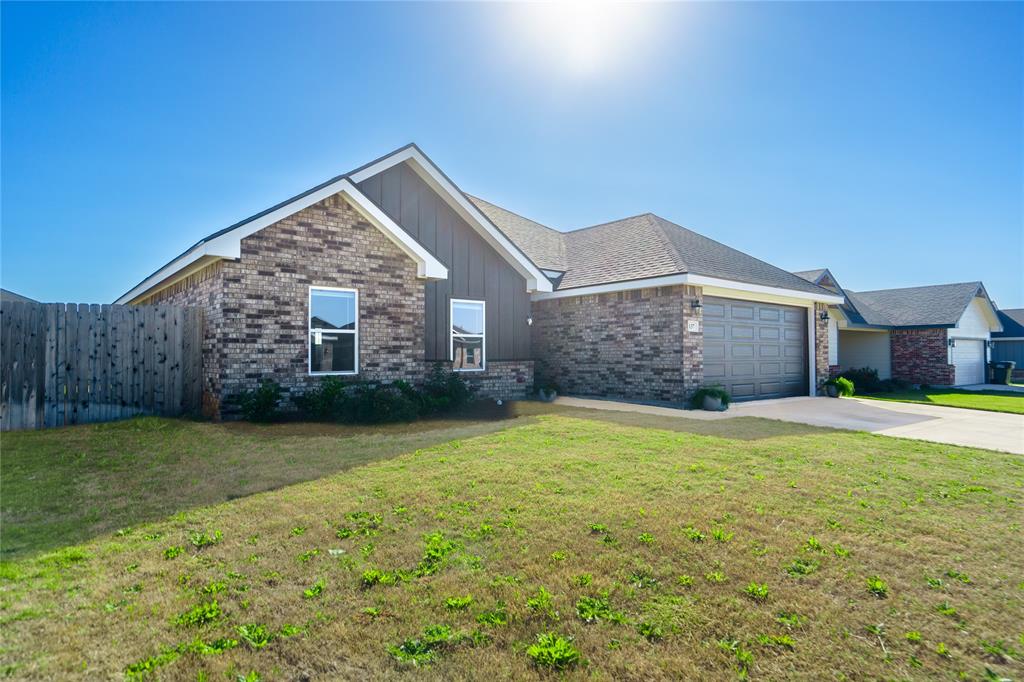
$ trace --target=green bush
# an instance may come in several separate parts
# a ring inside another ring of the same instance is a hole
[[[257,389],[244,391],[239,396],[237,400],[243,416],[249,421],[258,422],[272,422],[279,416],[278,408],[282,395],[282,390],[279,384],[271,379],[263,379]]]
[[[840,376],[826,381],[824,385],[829,386],[835,386],[839,395],[843,397],[849,397],[853,396],[855,391],[854,387],[854,383],[845,377]]]
[[[723,387],[715,385],[700,388],[690,399],[690,406],[694,409],[702,409],[704,398],[707,397],[720,398],[723,408],[728,406],[731,401],[731,396]]]
[[[886,388],[883,383],[879,378],[877,369],[869,367],[861,367],[863,368],[845,370],[839,374],[837,378],[842,378],[851,382],[856,389],[862,393],[873,393],[881,391]]]
[[[472,398],[471,390],[464,380],[456,373],[446,368],[440,363],[435,362],[422,388],[422,413],[426,415],[439,413],[458,408],[467,404]]]
[[[296,403],[303,414],[314,420],[335,421],[366,424],[392,422],[413,421],[418,417],[439,414],[465,405],[471,398],[471,391],[462,378],[437,363],[420,389],[402,380],[389,383],[346,381],[334,376],[323,377],[319,384],[296,399]]]

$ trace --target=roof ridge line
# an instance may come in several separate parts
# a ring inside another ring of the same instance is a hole
[[[966,285],[973,285],[984,286],[982,281],[976,280],[972,281],[952,282],[946,283],[919,285],[902,287],[898,287],[865,291],[855,291],[851,293],[864,294],[877,293],[895,291],[902,291],[912,289],[921,289],[953,286]]]
[[[646,216],[651,216],[658,217],[650,211],[637,214],[631,215],[625,217],[596,224],[568,230],[562,233],[568,235],[596,228],[603,227],[628,220],[639,218]]]

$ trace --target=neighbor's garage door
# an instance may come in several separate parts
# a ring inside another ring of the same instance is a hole
[[[965,385],[985,383],[985,365],[984,340],[954,339],[954,345],[952,349],[952,363],[955,367],[955,385]]]
[[[721,384],[737,401],[808,395],[807,311],[803,308],[710,297],[705,297],[703,305],[704,371],[705,384]]]

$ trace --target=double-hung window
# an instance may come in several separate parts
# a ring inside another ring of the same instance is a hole
[[[309,374],[356,374],[358,370],[358,292],[353,289],[343,289],[323,287],[309,287]]]
[[[483,371],[485,367],[485,302],[452,298],[450,308],[451,328],[450,333],[450,352],[454,371]]]

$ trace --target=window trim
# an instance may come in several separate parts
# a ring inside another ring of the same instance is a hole
[[[360,323],[359,290],[351,288],[309,285],[308,289],[307,310],[307,329],[306,333],[307,345],[307,376],[353,376],[359,374],[359,329]],[[350,371],[312,371],[312,341],[309,336],[316,330],[312,327],[312,298],[314,290],[319,291],[330,291],[352,293],[354,297],[355,313],[355,325],[353,330],[343,330],[315,328],[322,332],[350,334],[354,335],[354,369]]]
[[[454,363],[454,340],[456,336],[464,338],[477,338],[481,339],[481,351],[483,355],[481,367],[477,369],[465,368],[456,368],[453,366],[452,371],[457,372],[485,372],[487,364],[486,337],[486,301],[482,300],[450,298],[449,307],[449,361]],[[481,305],[483,334],[456,334],[454,330],[454,306],[458,303],[480,304]]]

